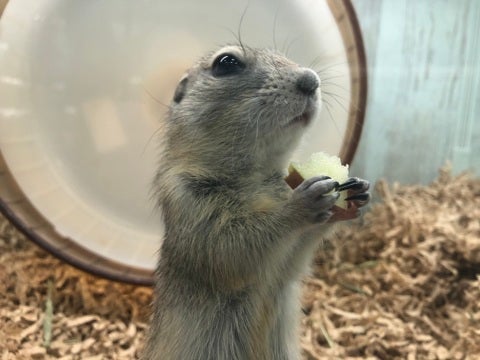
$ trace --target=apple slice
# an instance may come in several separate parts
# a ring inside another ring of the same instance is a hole
[[[340,184],[344,183],[349,178],[348,171],[348,165],[342,165],[340,158],[336,156],[327,154],[323,152],[316,153],[313,153],[305,163],[293,162],[289,165],[288,171],[289,173],[285,180],[292,189],[296,188],[303,180],[318,176],[329,176]],[[344,200],[347,198],[347,191],[341,191],[338,199],[335,204],[337,206],[344,209],[348,208],[348,202]]]

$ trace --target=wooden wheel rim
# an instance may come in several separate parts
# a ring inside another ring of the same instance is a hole
[[[94,253],[81,246],[73,239],[60,235],[48,220],[34,208],[19,186],[10,172],[5,160],[0,151],[0,211],[24,234],[43,248],[59,258],[77,267],[94,274],[114,280],[138,284],[147,285],[152,283],[152,271],[125,265]],[[327,0],[341,33],[344,43],[351,72],[350,80],[351,84],[351,99],[348,122],[348,128],[342,144],[340,155],[344,163],[350,163],[354,156],[361,133],[365,111],[367,91],[366,64],[364,49],[360,31],[353,7],[349,0]],[[8,2],[4,1],[0,6],[0,17]]]

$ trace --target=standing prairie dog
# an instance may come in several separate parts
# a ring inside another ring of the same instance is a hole
[[[265,360],[299,359],[298,326],[301,311],[299,300],[300,279],[307,270],[319,237],[328,230],[332,207],[338,196],[338,183],[327,177],[318,177],[306,180],[293,191],[284,181],[284,174],[291,153],[312,120],[318,108],[320,79],[314,71],[301,67],[273,51],[237,46],[227,46],[203,58],[191,68],[178,84],[167,118],[161,158],[155,186],[165,225],[165,236],[157,269],[153,319],[144,354],[144,360]],[[369,183],[356,178],[351,191],[365,195]],[[356,204],[360,207],[367,201],[363,195]]]

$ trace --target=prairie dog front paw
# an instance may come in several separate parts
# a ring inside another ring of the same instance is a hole
[[[302,163],[296,162],[291,162],[288,169],[288,175],[285,179],[291,188],[295,188],[297,186],[304,180],[319,176],[327,176],[341,183],[347,181],[349,170],[348,165],[342,165],[341,159],[338,157],[333,155],[329,155],[323,152],[312,153],[308,160]],[[336,204],[337,207],[347,208],[347,203],[344,201],[347,195],[345,192],[341,192]]]
[[[339,196],[339,192],[333,191],[339,186],[338,182],[326,176],[321,176],[308,179],[302,182],[299,186],[294,189],[291,201],[305,217],[309,223],[324,223],[333,215],[331,210]]]
[[[330,222],[354,219],[360,215],[359,209],[367,204],[371,198],[368,192],[369,186],[369,182],[363,179],[352,177],[348,179],[348,165],[342,165],[340,158],[320,152],[311,155],[310,159],[303,163],[298,163],[292,162],[288,168],[289,173],[285,180],[293,189],[305,183],[304,179],[308,179],[306,187],[309,180],[319,179],[314,177],[321,174],[325,180],[326,175],[341,183],[334,189],[340,194],[334,206],[329,209],[332,213],[328,220]]]
[[[370,194],[368,191],[370,186],[369,181],[354,177],[347,180],[347,181],[339,185],[336,189],[338,191],[346,192],[348,196],[345,200],[347,204],[346,208],[334,207],[333,216],[328,220],[331,222],[354,219],[360,216],[360,208],[368,204],[370,200]]]

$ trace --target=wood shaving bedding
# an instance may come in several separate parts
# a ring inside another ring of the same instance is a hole
[[[440,171],[439,178],[429,186],[389,186],[384,182],[377,183],[376,189],[383,201],[372,206],[360,223],[340,230],[332,240],[333,245],[317,254],[313,275],[305,281],[304,308],[308,315],[303,319],[304,329],[302,341],[307,359],[480,359],[480,180],[465,174],[453,178],[446,168]]]
[[[480,352],[480,180],[465,174],[453,178],[447,169],[442,169],[438,179],[429,186],[389,186],[384,182],[377,183],[376,189],[382,201],[372,205],[362,220],[339,229],[329,243],[318,253],[311,276],[305,280],[301,342],[305,359],[479,359]],[[29,242],[0,216],[0,360],[27,359],[137,359],[142,349],[152,296],[151,288],[123,284],[97,278],[61,262]]]

